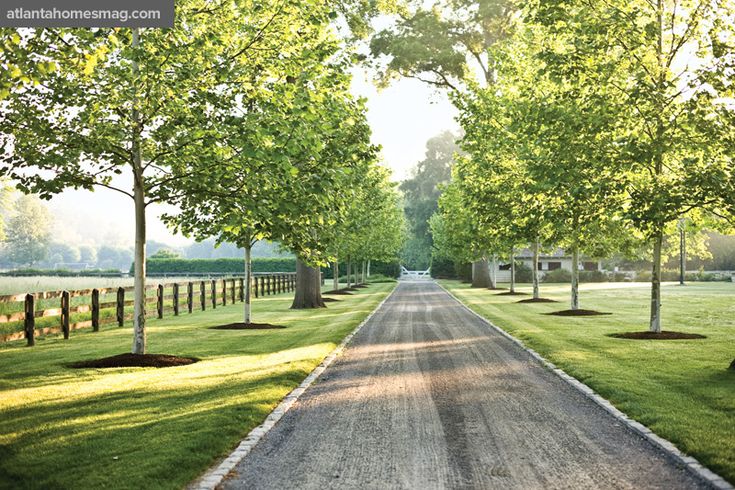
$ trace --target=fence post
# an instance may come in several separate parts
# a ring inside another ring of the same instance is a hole
[[[193,284],[190,280],[187,285],[187,305],[188,313],[192,314],[193,310]]]
[[[291,282],[291,291],[294,291],[295,289],[295,274],[292,273],[290,278]]]
[[[178,316],[179,314],[179,285],[178,283],[174,283],[173,288],[173,300],[174,316]]]
[[[125,291],[123,287],[119,287],[117,292],[116,307],[116,314],[118,326],[122,328],[124,321],[124,303]]]
[[[205,281],[201,281],[200,284],[200,296],[201,310],[204,311],[206,310],[206,286]]]
[[[216,284],[216,280],[212,279],[214,280],[211,280],[211,294],[212,308],[215,309],[217,305]]]
[[[64,339],[69,339],[70,317],[70,293],[67,291],[63,291],[61,297],[61,326]]]
[[[92,291],[92,327],[95,332],[99,331],[99,316],[100,312],[99,295],[99,290],[95,288]]]
[[[158,318],[161,319],[163,318],[163,306],[164,288],[162,284],[159,284],[157,290],[157,310]]]
[[[24,311],[25,312],[24,319],[24,328],[28,346],[35,346],[35,297],[31,294],[27,294],[25,298]]]
[[[233,277],[233,279],[231,279],[231,287],[230,291],[231,295],[231,303],[235,305],[236,299],[236,281]]]
[[[226,279],[222,279],[222,303],[224,307],[227,303],[227,283]]]
[[[265,277],[264,275],[265,287],[265,293],[266,295],[270,295],[271,294],[270,287],[270,275],[266,275]]]

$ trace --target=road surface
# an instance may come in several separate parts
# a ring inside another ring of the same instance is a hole
[[[486,325],[431,281],[400,283],[397,290],[353,339],[349,347],[224,481],[223,488],[272,489],[301,488],[416,488],[420,489],[451,488],[545,489],[590,488],[702,488],[702,484],[646,441],[625,428],[618,421],[530,357],[525,351]]]

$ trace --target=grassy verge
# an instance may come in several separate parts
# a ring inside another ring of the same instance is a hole
[[[54,337],[39,340],[35,348],[25,348],[19,341],[0,348],[0,488],[181,488],[208,468],[216,459],[228,453],[247,432],[259,424],[276,405],[292,389],[387,295],[394,285],[377,283],[318,310],[290,310],[291,294],[260,298],[253,303],[254,320],[289,326],[282,330],[233,331],[213,330],[206,327],[241,320],[242,303],[148,323],[149,352],[199,357],[201,361],[193,365],[161,369],[149,368],[90,369],[74,370],[64,367],[70,362],[128,352],[132,337],[130,328],[105,327],[98,333],[78,333],[68,341]]]
[[[606,333],[647,330],[649,289],[647,284],[602,283],[582,285],[581,307],[614,313],[609,316],[568,318],[542,314],[568,308],[568,285],[542,285],[542,296],[561,301],[557,303],[517,304],[524,297],[498,296],[493,291],[473,289],[454,281],[442,281],[443,285],[475,311],[521,340],[571,375],[586,383],[620,409],[730,481],[735,483],[735,372],[726,369],[735,355],[735,283],[699,283],[682,286],[671,284],[663,285],[663,329],[702,334],[709,338],[701,340],[630,340],[609,338]],[[531,291],[527,286],[520,291]]]

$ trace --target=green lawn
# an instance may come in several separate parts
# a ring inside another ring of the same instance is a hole
[[[23,341],[0,345],[0,488],[181,488],[235,447],[239,440],[262,421],[273,408],[388,294],[395,284],[375,284],[318,310],[289,310],[292,295],[286,294],[254,300],[254,321],[287,325],[284,330],[232,331],[210,329],[206,327],[241,320],[242,303],[148,323],[149,352],[193,356],[203,359],[193,365],[169,368],[69,369],[64,364],[74,361],[108,356],[129,351],[132,339],[131,328],[103,327],[99,333],[76,331],[69,342],[54,336],[38,340],[35,348],[23,347]]]
[[[726,369],[735,356],[735,283],[690,283],[683,287],[672,283],[663,285],[662,329],[704,334],[709,338],[702,340],[629,340],[610,338],[607,333],[647,330],[649,295],[649,285],[617,283],[583,284],[580,297],[581,307],[614,313],[609,316],[568,318],[542,314],[568,308],[569,285],[556,284],[542,285],[542,296],[557,299],[560,303],[517,304],[524,297],[498,296],[493,291],[474,289],[455,281],[442,281],[457,297],[475,311],[518,338],[571,375],[587,384],[625,413],[642,423],[731,482],[735,482],[735,371]],[[530,292],[530,287],[524,286],[518,290]]]

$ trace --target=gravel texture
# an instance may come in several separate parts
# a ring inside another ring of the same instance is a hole
[[[703,484],[648,442],[536,361],[526,351],[485,324],[432,282],[401,283],[395,293],[354,337],[351,344],[237,466],[222,484],[223,488],[378,488],[515,488],[519,489],[616,488],[703,488]]]

